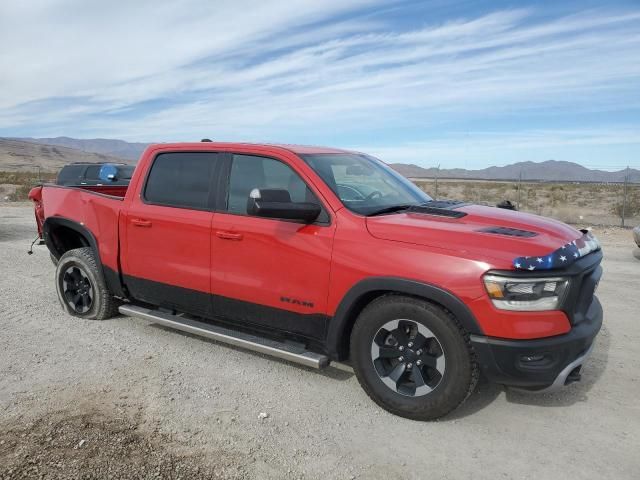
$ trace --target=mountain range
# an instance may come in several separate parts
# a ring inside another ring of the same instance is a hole
[[[78,139],[67,137],[56,137],[54,138],[12,138],[15,140],[32,143],[58,146],[115,157],[122,159],[137,161],[142,153],[149,143],[132,143],[121,140],[113,139]]]
[[[559,181],[598,182],[624,182],[628,173],[630,182],[640,182],[640,170],[634,169],[615,171],[607,171],[590,169],[576,163],[566,161],[548,160],[541,162],[526,161],[498,167],[494,166],[478,170],[425,168],[412,164],[395,163],[390,165],[397,171],[408,178],[438,178],[493,180],[515,180],[521,177],[524,180]]]
[[[34,171],[38,169],[51,172],[56,171],[66,164],[76,162],[90,162],[94,163],[101,162],[130,163],[136,163],[134,161],[115,156],[49,144],[41,144],[4,138],[0,138],[0,171],[9,171],[13,172],[24,171]]]
[[[82,161],[95,162],[119,162],[135,164],[148,143],[132,143],[115,139],[78,139],[67,137],[53,138],[0,138],[0,170],[27,170],[39,167],[45,170],[56,170],[66,163]],[[514,180],[522,176],[522,180],[605,182],[624,182],[627,173],[631,182],[640,182],[640,170],[634,169],[611,172],[607,171],[590,169],[576,163],[564,161],[549,160],[542,162],[519,162],[504,166],[494,166],[478,170],[425,168],[414,164],[394,163],[389,165],[407,178],[435,178],[494,180]]]

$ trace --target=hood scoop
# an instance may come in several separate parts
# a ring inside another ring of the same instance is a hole
[[[539,235],[535,232],[513,228],[496,226],[494,227],[489,227],[478,230],[479,232],[488,233],[507,236],[525,238],[530,238]]]
[[[461,218],[467,215],[467,213],[456,209],[467,205],[467,203],[458,201],[448,200],[433,200],[421,205],[412,206],[409,210],[410,212],[415,213],[455,218]]]

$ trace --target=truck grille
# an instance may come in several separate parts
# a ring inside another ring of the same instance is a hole
[[[572,325],[576,325],[584,320],[593,301],[595,291],[602,274],[602,269],[599,262],[581,274],[573,278],[573,285],[568,299],[569,303],[567,313],[569,314]]]

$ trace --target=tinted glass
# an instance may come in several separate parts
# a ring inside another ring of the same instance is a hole
[[[79,177],[86,166],[80,165],[67,165],[61,169],[57,178],[57,184],[64,185],[75,184],[79,183]]]
[[[367,215],[380,209],[396,205],[417,205],[429,202],[431,198],[411,182],[377,159],[365,155],[344,153],[346,154],[307,154],[301,156],[318,174],[340,199],[347,208],[358,213]]]
[[[86,168],[85,175],[84,175],[87,180],[98,180],[99,178],[99,172],[101,168],[102,165],[96,165],[94,166],[90,166]]]
[[[228,212],[247,215],[247,203],[250,193],[254,188],[269,189],[283,189],[289,192],[292,202],[308,202],[320,204],[315,196],[305,183],[288,165],[273,159],[262,157],[243,155],[234,155],[231,169],[228,202]]]
[[[121,180],[129,180],[132,178],[133,172],[135,168],[134,166],[118,166],[118,179]]]
[[[167,153],[158,155],[153,164],[147,180],[144,197],[147,202],[161,205],[199,209],[207,209],[214,166],[217,159],[217,154],[201,152],[203,153]]]

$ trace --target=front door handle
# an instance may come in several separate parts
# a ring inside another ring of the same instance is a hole
[[[233,240],[237,241],[242,240],[243,236],[241,233],[237,233],[228,231],[217,230],[219,231],[216,231],[216,236],[222,239],[229,240]]]
[[[136,218],[135,218],[131,220],[131,221],[134,226],[143,227],[150,227],[152,226],[152,222],[147,220]]]

